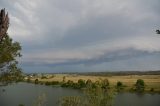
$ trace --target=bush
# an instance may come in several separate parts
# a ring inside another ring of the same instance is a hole
[[[142,79],[138,79],[135,85],[136,87],[136,91],[140,91],[140,92],[144,91],[145,87],[145,84],[143,80]]]
[[[102,80],[102,84],[101,82],[102,86],[101,87],[105,89],[109,87],[109,83],[108,79],[106,79]]]
[[[86,86],[85,81],[85,80],[80,79],[79,78],[78,83],[80,87],[80,88],[84,88]]]
[[[123,86],[122,82],[118,81],[117,83],[117,87],[122,87]]]
[[[89,78],[86,82],[86,85],[93,83],[92,82]]]
[[[86,88],[83,96],[73,96],[63,97],[60,101],[60,106],[113,106],[114,94],[114,92],[110,90],[107,90],[107,91],[102,88],[99,86],[100,87],[96,87],[95,89],[90,88]]]
[[[119,91],[123,89],[123,83],[119,81],[118,81],[116,87],[118,92]]]
[[[80,84],[76,83],[74,83],[73,86],[74,89],[81,89],[81,88]]]
[[[62,87],[73,87],[74,89],[74,82],[70,80],[69,80],[65,83],[64,81],[61,86]]]
[[[58,85],[60,83],[57,81],[52,81],[51,84],[54,85]]]

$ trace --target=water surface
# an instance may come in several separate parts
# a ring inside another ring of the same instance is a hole
[[[55,87],[42,85],[37,85],[25,83],[20,83],[16,84],[13,84],[8,86],[2,87],[0,87],[0,106],[17,106],[20,104],[25,104],[25,106],[32,106],[39,96],[40,95],[46,95],[46,106],[58,106],[58,102],[61,97],[63,96],[82,95],[82,92],[79,90],[72,89],[68,88]],[[127,93],[120,93],[115,97],[115,101],[114,106],[160,106],[160,94],[153,94],[155,95],[149,94],[145,94]],[[5,90],[5,91],[3,90],[4,88]]]

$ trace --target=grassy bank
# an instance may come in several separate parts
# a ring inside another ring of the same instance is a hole
[[[93,82],[99,81],[101,80],[108,79],[110,83],[110,87],[112,88],[116,88],[114,87],[116,86],[118,81],[122,82],[124,86],[123,89],[123,91],[129,91],[135,88],[134,87],[134,86],[137,80],[137,79],[141,79],[144,80],[145,84],[145,91],[150,92],[150,91],[155,92],[160,92],[160,75],[129,75],[121,76],[123,75],[119,76],[96,76],[86,75],[88,76],[84,75],[70,74],[53,74],[55,75],[49,78],[33,77],[29,79],[33,82],[34,82],[37,78],[39,82],[55,82],[53,81],[62,82],[67,82],[69,80],[75,82],[73,83],[77,83],[79,79],[81,79],[85,81],[87,81],[89,79]]]

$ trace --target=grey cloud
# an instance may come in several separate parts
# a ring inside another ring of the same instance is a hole
[[[102,55],[96,56],[98,57],[94,57],[90,59],[68,59],[64,62],[54,63],[46,63],[42,61],[41,61],[37,64],[37,61],[36,63],[32,62],[27,62],[23,65],[39,65],[38,66],[40,65],[51,66],[72,65],[76,64],[91,65],[99,64],[103,63],[108,62],[118,61],[125,60],[133,58],[142,57],[153,55],[160,55],[160,51],[155,51],[151,52],[147,51],[137,50],[133,48],[126,48],[128,49],[123,49],[117,50],[110,52],[108,52]]]
[[[117,68],[121,69],[129,67],[127,63],[132,62],[130,63],[137,64],[131,61],[144,61],[144,65],[146,63],[145,59],[150,56],[154,65],[154,58],[156,62],[157,60],[153,57],[159,55],[160,44],[155,36],[155,29],[160,28],[159,12],[160,8],[159,4],[160,2],[159,0],[125,0],[121,1],[103,0],[60,0],[39,0],[35,1],[31,0],[12,0],[14,1],[6,0],[0,0],[0,8],[6,8],[9,13],[11,21],[9,32],[10,36],[15,40],[20,42],[23,47],[23,56],[33,56],[29,53],[41,54],[42,56],[44,52],[52,51],[54,55],[54,53],[63,49],[65,54],[68,51],[78,50],[89,57],[91,57],[89,53],[87,54],[88,51],[92,52],[96,52],[102,48],[104,49],[101,55],[93,55],[92,58],[72,58],[64,57],[65,62],[59,63],[48,63],[35,56],[37,60],[33,62],[34,57],[29,60],[22,58],[22,66],[32,68],[39,70],[35,67],[38,67],[43,64],[43,69],[51,70],[53,65],[56,69],[68,70],[66,68],[74,70],[75,68],[79,68],[79,70],[91,70],[86,66],[91,66],[98,70],[110,68],[117,63]],[[124,64],[118,63],[121,61],[130,61],[128,62],[124,62]],[[135,60],[133,59],[141,57],[141,60]],[[144,67],[139,67],[139,70],[146,67],[142,65]],[[114,48],[116,44],[119,48]],[[56,57],[51,55],[50,54],[51,58]],[[129,68],[133,69],[135,65]],[[51,62],[55,62],[53,59]],[[75,54],[73,51],[73,56]],[[48,56],[47,58],[43,60],[47,60]],[[158,66],[154,66],[158,68]]]

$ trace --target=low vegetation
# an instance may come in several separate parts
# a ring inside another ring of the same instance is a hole
[[[105,85],[105,84],[109,85],[110,88],[115,89],[118,91],[138,91],[138,86],[136,89],[136,85],[139,86],[136,83],[138,79],[142,79],[145,83],[145,87],[144,92],[160,92],[160,75],[136,75],[118,76],[90,76],[84,75],[86,76],[75,74],[54,74],[54,77],[51,78],[49,77],[46,79],[42,79],[40,75],[40,77],[28,77],[25,81],[34,83],[37,78],[38,80],[38,84],[53,85],[57,85],[63,87],[68,87],[77,89],[81,89],[86,87],[88,83],[91,84],[92,82],[92,86],[95,87],[95,85],[100,83],[101,81],[105,81],[103,84]],[[48,76],[53,76],[51,75],[53,74],[49,75]],[[106,82],[105,80],[106,79],[107,79]],[[45,76],[47,77],[47,75]]]
[[[136,91],[141,92],[143,92],[145,88],[145,85],[144,80],[140,79],[138,79],[135,85],[136,87]]]
[[[86,84],[85,82],[86,89],[84,89],[84,94],[81,96],[73,96],[63,97],[60,101],[60,106],[111,106],[113,105],[114,95],[115,95],[112,90],[107,87],[109,86],[105,84],[105,86],[103,83],[107,81],[106,80],[103,82],[104,81],[95,84],[94,88],[92,84],[89,79]]]

